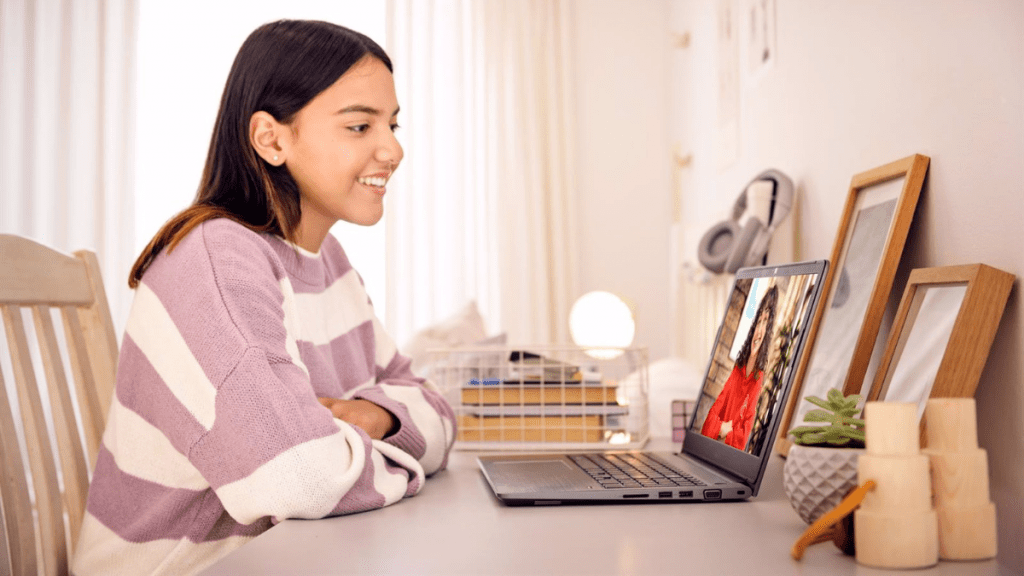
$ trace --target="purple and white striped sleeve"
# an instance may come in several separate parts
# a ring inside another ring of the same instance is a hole
[[[378,321],[374,319],[377,354],[377,386],[361,389],[353,396],[368,400],[389,410],[400,422],[399,431],[383,440],[415,457],[422,465],[426,474],[430,475],[446,467],[448,454],[455,439],[455,421],[453,411],[438,389],[430,382],[413,374],[410,359],[399,353],[390,337],[383,329]]]
[[[382,507],[420,490],[424,469],[386,448],[382,451],[363,431],[336,419],[318,402],[305,370],[294,362],[287,349],[281,285],[282,271],[275,269],[273,255],[258,236],[247,231],[232,232],[229,228],[204,226],[184,241],[164,265],[151,267],[136,297],[136,305],[152,307],[138,312],[138,318],[164,317],[167,321],[140,346],[150,362],[167,366],[159,378],[192,421],[186,427],[170,423],[162,428],[173,444],[183,447],[188,459],[215,491],[225,510],[238,522],[245,525],[261,518],[316,518]],[[166,358],[169,349],[176,350],[179,357]],[[170,340],[181,341],[179,346],[166,346]]]

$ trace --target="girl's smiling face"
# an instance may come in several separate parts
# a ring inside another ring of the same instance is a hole
[[[299,244],[315,251],[332,226],[339,220],[367,226],[377,223],[383,215],[383,200],[388,180],[403,158],[403,150],[394,135],[397,124],[398,105],[392,74],[380,60],[368,55],[354,65],[329,87],[314,98],[298,112],[288,127],[285,165],[298,186],[301,197],[301,219],[297,232]]]

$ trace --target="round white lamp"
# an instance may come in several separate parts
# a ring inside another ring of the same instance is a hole
[[[573,305],[569,315],[569,330],[574,343],[584,349],[587,354],[596,359],[612,359],[622,354],[622,348],[628,347],[632,343],[635,333],[635,323],[632,311],[624,301],[614,294],[604,291],[593,291],[583,295]]]

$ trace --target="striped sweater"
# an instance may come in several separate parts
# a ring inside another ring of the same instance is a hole
[[[361,281],[336,239],[328,235],[318,255],[303,252],[273,236],[257,234],[230,220],[218,219],[199,225],[170,253],[163,252],[151,265],[137,289],[122,343],[115,391],[72,566],[77,576],[128,574],[193,574],[285,518],[319,518],[379,508],[419,492],[426,476],[445,467],[454,435],[453,412],[433,385],[415,376],[374,314]],[[316,398],[366,399],[389,410],[399,422],[398,430],[381,441],[334,417]]]

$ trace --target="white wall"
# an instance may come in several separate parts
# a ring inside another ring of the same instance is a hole
[[[741,74],[740,143],[737,162],[720,171],[715,162],[717,84],[716,1],[673,0],[671,30],[691,32],[691,48],[672,53],[672,102],[684,106],[675,110],[671,137],[693,153],[694,163],[681,182],[686,193],[683,218],[690,232],[683,240],[681,254],[694,254],[697,233],[724,216],[740,187],[758,170],[775,166],[792,176],[803,194],[799,227],[801,259],[829,258],[852,175],[918,152],[931,157],[931,165],[889,306],[891,314],[912,268],[981,262],[1024,276],[1024,81],[1024,4],[1018,0],[924,0],[833,2],[777,0],[777,61],[764,77]],[[1014,572],[1024,571],[1024,519],[1019,510],[1024,497],[1024,468],[1020,465],[1024,433],[1024,312],[1017,280],[977,391],[980,445],[989,451],[991,493],[999,514],[1000,562]]]
[[[577,168],[580,238],[580,294],[593,290],[606,290],[619,294],[633,307],[638,329],[633,344],[648,347],[651,359],[663,358],[669,351],[669,251],[668,232],[672,216],[668,90],[669,41],[668,26],[669,5],[666,0],[635,2],[628,0],[577,0],[575,7],[577,107]]]

